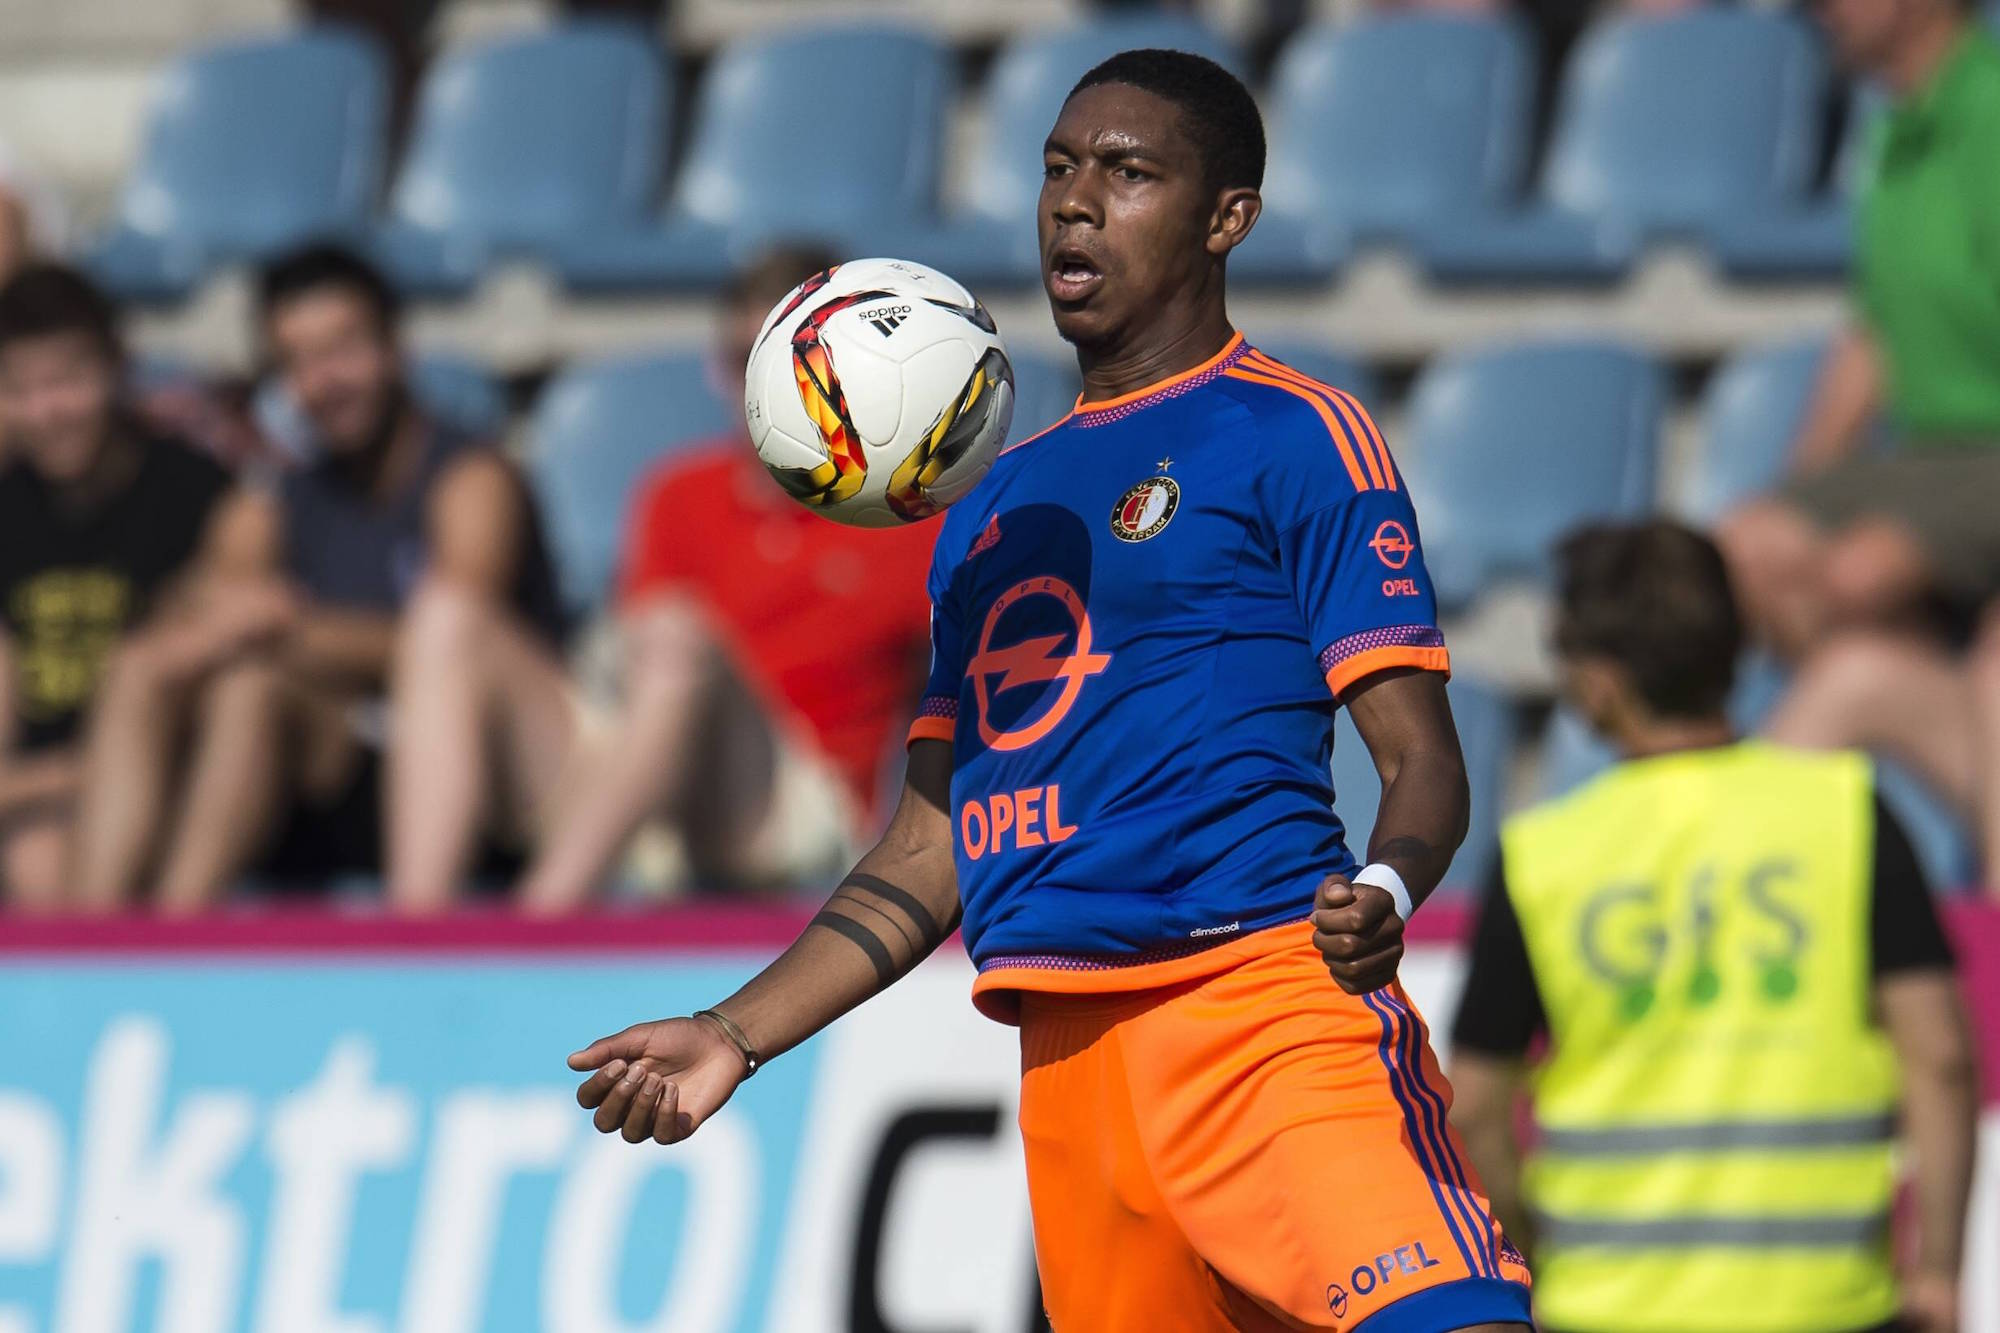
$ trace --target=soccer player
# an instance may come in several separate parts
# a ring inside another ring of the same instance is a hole
[[[713,1011],[631,1027],[570,1057],[598,1130],[671,1144],[695,1131],[764,1060],[796,1045],[909,970],[962,920],[982,1012],[1022,1027],[1021,1120],[1045,1305],[1061,1333],[1368,1328],[1369,1333],[1439,1333],[1528,1323],[1527,1270],[1502,1235],[1445,1122],[1449,1098],[1419,1017],[1396,981],[1405,919],[1439,881],[1464,830],[1469,796],[1444,686],[1447,664],[1409,497],[1379,434],[1356,402],[1255,352],[1228,323],[1225,261],[1258,220],[1265,143],[1257,109],[1243,86],[1213,63],[1184,53],[1134,50],[1103,63],[1079,81],[1048,138],[1038,220],[1045,285],[1060,333],[1077,347],[1086,391],[1071,417],[1005,452],[986,480],[946,516],[932,562],[933,669],[909,750],[906,786],[892,825],[786,954]],[[1349,709],[1384,778],[1368,866],[1358,869],[1333,810],[1328,769],[1334,701]]]

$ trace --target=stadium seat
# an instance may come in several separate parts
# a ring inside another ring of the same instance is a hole
[[[1783,473],[1786,456],[1805,412],[1827,345],[1826,338],[1814,337],[1760,347],[1738,354],[1715,373],[1702,398],[1699,446],[1685,477],[1685,490],[1674,509],[1690,522],[1709,526],[1731,507],[1771,487]]]
[[[1096,15],[1070,27],[1033,31],[1010,42],[995,60],[985,90],[985,126],[967,179],[972,189],[966,210],[939,225],[922,218],[888,219],[880,233],[884,249],[939,267],[972,286],[1030,284],[1038,280],[1039,266],[1035,232],[1035,206],[1042,182],[1042,145],[1074,83],[1089,69],[1115,53],[1137,47],[1180,49],[1204,55],[1242,75],[1243,57],[1210,27],[1191,15],[1140,12]]]
[[[1270,92],[1271,154],[1264,191],[1266,217],[1231,262],[1232,277],[1267,265],[1294,273],[1324,272],[1320,262],[1344,252],[1355,240],[1395,240],[1445,214],[1503,208],[1521,191],[1530,146],[1535,80],[1532,47],[1523,28],[1509,18],[1451,14],[1396,13],[1308,29],[1288,43],[1274,72]],[[1291,235],[1313,238],[1314,249],[1285,255],[1282,248]],[[1266,240],[1274,222],[1289,228]]]
[[[439,417],[466,433],[497,440],[506,432],[510,414],[506,388],[486,366],[466,356],[447,352],[424,352],[417,355],[411,368],[411,389],[418,401]]]
[[[644,226],[658,194],[669,137],[674,94],[658,48],[641,26],[613,20],[576,20],[560,26],[484,41],[450,52],[422,84],[408,156],[392,193],[389,223],[377,237],[377,255],[405,289],[434,296],[463,293],[495,259],[522,254],[542,256]]]
[[[1025,439],[1055,423],[1070,412],[1080,392],[1079,375],[1073,358],[1030,354],[1009,354],[1015,373],[1015,407],[1009,435],[1010,442]]]
[[[1447,686],[1470,782],[1471,809],[1468,833],[1439,889],[1456,895],[1477,893],[1488,880],[1498,846],[1498,831],[1514,735],[1514,717],[1508,701],[1498,692],[1461,678]],[[1337,716],[1332,770],[1336,809],[1346,826],[1348,848],[1365,864],[1368,842],[1381,793],[1379,777],[1366,747],[1344,708]]]
[[[1664,391],[1663,376],[1649,358],[1614,343],[1555,340],[1449,355],[1431,363],[1419,377],[1410,402],[1404,472],[1422,520],[1426,558],[1442,604],[1462,607],[1496,576],[1542,577],[1551,545],[1577,523],[1595,517],[1645,513],[1653,502]]]
[[[1383,402],[1383,393],[1374,373],[1365,365],[1346,355],[1299,338],[1253,339],[1258,350],[1314,379],[1349,393],[1373,412]]]
[[[1667,16],[1622,16],[1601,21],[1586,34],[1564,73],[1552,140],[1536,199],[1522,211],[1448,215],[1426,231],[1419,249],[1434,277],[1463,281],[1540,279],[1607,280],[1622,274],[1646,242],[1663,237],[1709,238],[1723,220],[1747,210],[1777,211],[1803,200],[1818,162],[1824,67],[1818,45],[1800,19],[1757,10],[1715,6]]]
[[[112,227],[87,257],[88,266],[111,293],[130,300],[169,301],[184,296],[218,261],[259,258],[315,234],[359,231],[376,201],[386,152],[387,84],[382,55],[366,39],[342,29],[327,27],[213,45],[170,66],[154,91],[138,163],[121,194]]]
[[[1714,250],[1726,274],[1748,279],[1833,278],[1846,271],[1852,240],[1852,194],[1864,168],[1873,130],[1887,103],[1881,91],[1863,84],[1848,98],[1845,115],[1845,130],[1828,191],[1798,207],[1772,211],[1754,210],[1719,220],[1713,232]]]
[[[663,455],[701,440],[741,430],[740,409],[718,396],[707,360],[699,353],[660,351],[627,355],[571,366],[547,386],[537,404],[530,427],[529,469],[549,534],[566,603],[578,611],[596,607],[608,593],[628,512],[643,474]]]
[[[946,114],[953,87],[951,58],[943,47],[914,29],[869,24],[844,24],[752,39],[725,47],[703,80],[693,118],[691,143],[666,222],[643,218],[613,234],[585,235],[562,247],[557,262],[569,286],[581,290],[663,287],[714,281],[763,245],[778,239],[831,239],[854,255],[903,253],[883,240],[902,226],[929,227],[936,216]]]

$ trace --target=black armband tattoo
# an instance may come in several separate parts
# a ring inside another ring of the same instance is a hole
[[[880,983],[887,986],[945,940],[958,923],[960,910],[955,906],[951,919],[942,925],[926,905],[909,891],[871,874],[857,872],[848,877],[809,925],[822,926],[844,936],[861,948],[875,967]],[[836,904],[873,914],[895,932],[895,940],[886,939],[873,925],[834,909]]]
[[[829,909],[821,910],[809,923],[809,927],[823,927],[845,937],[862,949],[873,965],[881,984],[888,985],[900,972],[887,946],[867,925]]]

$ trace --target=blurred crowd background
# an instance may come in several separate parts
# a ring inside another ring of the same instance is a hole
[[[671,3],[71,0],[0,8],[0,888],[19,911],[199,910],[314,893],[423,913],[473,898],[555,913],[601,900],[822,888],[884,815],[922,668],[929,531],[851,533],[785,500],[740,438],[741,367],[762,314],[793,283],[837,258],[887,253],[939,264],[989,301],[1016,356],[1018,437],[1058,419],[1078,385],[1040,301],[1032,219],[1042,137],[1074,77],[1115,49],[1153,44],[1207,52],[1252,82],[1271,128],[1266,219],[1232,263],[1236,320],[1255,344],[1367,402],[1411,478],[1455,656],[1454,702],[1473,777],[1475,820],[1446,892],[1487,881],[1501,815],[1601,770],[1610,756],[1562,706],[1547,632],[1549,553],[1580,522],[1665,511],[1716,533],[1755,638],[1730,707],[1738,726],[1808,746],[1868,746],[1935,886],[2000,883],[2000,320],[2000,57],[1986,15],[1950,0],[1817,0],[1805,8],[1564,0],[1229,0],[1185,5],[687,0]],[[1334,756],[1341,811],[1364,841],[1378,787],[1365,751],[1349,730]]]

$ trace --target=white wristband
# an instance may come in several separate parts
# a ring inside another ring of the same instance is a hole
[[[1414,905],[1403,879],[1395,869],[1383,863],[1371,863],[1360,870],[1353,876],[1351,882],[1357,884],[1367,884],[1381,888],[1390,894],[1398,914],[1403,921],[1408,922],[1415,910]]]

